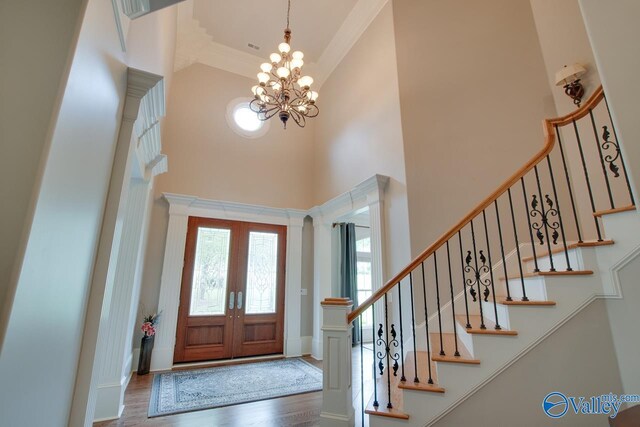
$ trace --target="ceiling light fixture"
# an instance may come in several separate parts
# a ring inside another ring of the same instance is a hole
[[[303,58],[304,54],[300,51],[291,51],[290,41],[291,37],[291,31],[289,27],[289,20],[291,4],[291,0],[288,0],[287,19],[287,25],[284,31],[284,42],[278,46],[278,53],[270,54],[270,62],[261,63],[261,72],[257,75],[259,84],[252,87],[254,98],[250,103],[251,110],[257,113],[259,119],[265,121],[278,114],[285,128],[290,117],[298,126],[305,127],[306,119],[315,117],[320,113],[316,103],[318,93],[309,89],[314,82],[310,76],[302,75]]]

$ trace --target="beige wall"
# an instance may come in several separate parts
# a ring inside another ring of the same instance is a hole
[[[157,308],[168,219],[168,204],[161,196],[163,192],[193,195],[203,198],[283,208],[308,209],[312,204],[312,151],[313,120],[303,130],[291,122],[285,131],[277,119],[272,120],[267,134],[257,139],[247,139],[236,134],[227,124],[226,111],[229,102],[239,97],[247,97],[254,82],[250,79],[201,64],[195,64],[174,74],[163,135],[163,150],[169,157],[169,172],[158,177],[156,184],[145,263],[141,301],[141,305],[150,310]],[[133,341],[136,348],[140,343],[137,334]]]
[[[322,87],[319,100],[321,113],[317,120],[314,148],[315,171],[314,182],[316,204],[320,204],[348,190],[376,173],[389,176],[390,180],[385,199],[387,256],[386,264],[388,277],[394,274],[410,261],[407,199],[402,130],[401,125],[394,34],[393,10],[390,2],[383,9]]]
[[[57,108],[60,86],[66,76],[83,4],[82,0],[64,0],[57,2],[46,2],[42,4],[4,1],[0,2],[0,89],[0,193],[4,205],[0,224],[0,349],[6,322],[3,313],[5,298],[13,299],[13,290],[8,294],[10,278],[17,252],[21,250],[21,235],[28,221],[33,188],[37,180],[40,159],[51,123],[52,117]]]
[[[172,54],[172,27],[164,27],[166,37],[158,39],[145,32],[132,36],[131,43],[138,46],[128,57],[122,52],[114,21],[111,2],[89,0],[83,15],[79,2],[55,2],[55,7],[37,3],[20,3],[16,8],[2,2],[1,27],[9,30],[10,36],[3,35],[2,40],[16,44],[3,45],[3,80],[6,63],[12,87],[10,95],[17,113],[8,114],[9,123],[2,122],[3,158],[14,164],[18,172],[2,179],[3,183],[12,183],[20,193],[14,200],[20,205],[22,220],[27,219],[28,234],[25,238],[25,253],[15,285],[15,296],[11,305],[0,360],[0,376],[5,387],[0,387],[0,408],[3,426],[82,425],[86,416],[91,417],[87,404],[89,377],[77,372],[80,360],[92,360],[92,356],[83,345],[83,334],[95,337],[97,330],[89,330],[98,324],[86,321],[99,315],[101,306],[87,312],[94,263],[121,116],[126,83],[126,68],[135,51],[149,53],[147,59],[136,57],[136,66],[158,75],[171,71],[162,65],[173,62],[162,55]],[[60,91],[64,95],[56,99],[68,52],[74,53]],[[21,203],[31,197],[36,201],[30,212]],[[172,11],[168,9],[149,19],[154,20]],[[74,16],[81,18],[82,26],[76,28]],[[39,350],[34,352],[33,337],[38,339]],[[51,134],[46,134],[50,118],[53,124]],[[76,43],[72,41],[75,29],[79,30]],[[21,228],[13,217],[11,227]],[[38,410],[33,410],[33,402],[38,402]],[[71,419],[72,404],[76,417]]]
[[[582,427],[607,425],[607,417],[600,415],[576,415],[570,410],[563,418],[552,420],[541,410],[542,401],[549,392],[558,391],[570,396],[587,397],[610,393],[622,394],[622,385],[611,337],[611,333],[604,300],[596,300],[537,346],[434,425],[438,427],[469,426],[513,426],[528,427],[552,425]]]
[[[417,254],[453,225],[543,146],[543,136],[540,123],[543,118],[556,116],[529,0],[491,0],[482,2],[405,0],[394,2],[397,53],[408,190],[412,254]]]

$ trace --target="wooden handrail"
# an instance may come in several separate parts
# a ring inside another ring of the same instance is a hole
[[[457,233],[472,220],[529,172],[553,150],[556,137],[554,127],[567,125],[586,116],[605,96],[601,85],[581,108],[567,115],[543,121],[543,129],[545,137],[545,143],[543,148],[499,187],[479,204],[454,226],[428,247],[409,264],[356,308],[348,316],[348,323],[352,322],[379,299],[403,279]]]

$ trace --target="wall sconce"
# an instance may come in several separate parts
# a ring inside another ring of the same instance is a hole
[[[572,65],[564,67],[556,73],[556,86],[563,86],[565,90],[565,94],[572,98],[574,103],[578,107],[580,107],[581,101],[585,91],[580,79],[580,77],[586,73],[586,69],[581,65],[576,63]]]

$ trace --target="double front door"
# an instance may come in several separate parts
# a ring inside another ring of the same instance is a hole
[[[185,362],[282,353],[284,330],[284,291],[285,277],[286,227],[281,226],[193,217],[189,217],[174,356],[174,362]]]

